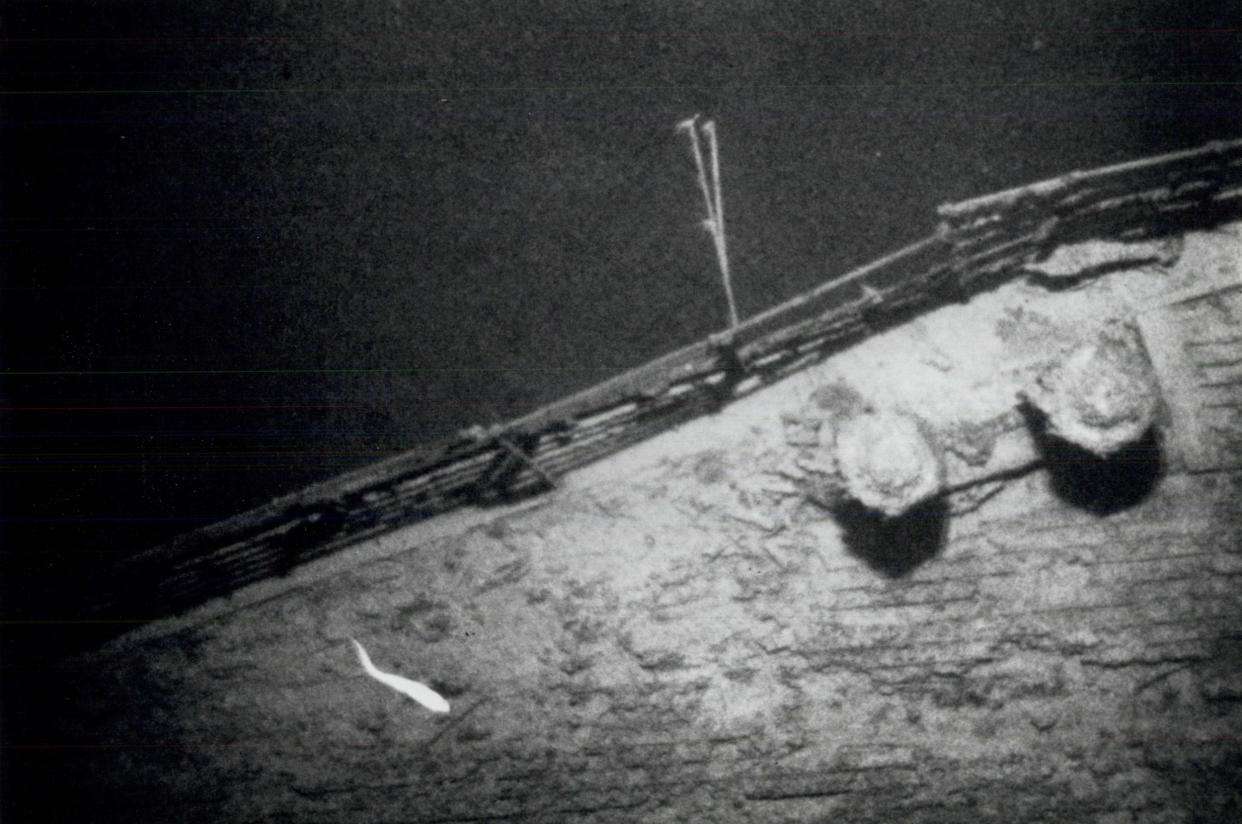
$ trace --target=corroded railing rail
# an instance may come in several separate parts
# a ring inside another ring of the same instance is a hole
[[[161,617],[332,552],[343,546],[465,505],[482,505],[534,495],[552,486],[558,476],[728,403],[871,334],[936,305],[963,298],[1016,275],[1060,244],[1088,238],[1141,239],[1207,226],[1242,215],[1242,143],[1240,139],[1064,176],[939,208],[937,233],[748,319],[727,332],[693,344],[508,423],[488,429],[476,428],[331,479],[119,562],[108,582],[72,596],[73,609],[59,599],[58,612],[74,611],[95,619]]]

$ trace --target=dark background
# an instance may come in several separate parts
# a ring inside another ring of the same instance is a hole
[[[1242,133],[1242,33],[1237,20],[1209,7],[1148,2],[790,3],[758,15],[750,2],[617,3],[243,2],[4,3],[0,107],[0,330],[4,611],[9,620],[40,616],[39,582],[85,569],[469,424],[503,421],[722,327],[726,313],[686,141],[673,124],[697,111],[719,122],[726,214],[739,310],[749,315],[931,231],[934,205],[1064,173]]]

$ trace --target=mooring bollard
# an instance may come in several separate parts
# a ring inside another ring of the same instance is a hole
[[[923,433],[917,421],[911,416],[896,412],[869,412],[844,420],[836,434],[836,459],[849,496],[869,508],[891,517],[899,515],[940,492],[944,476],[943,463],[937,449]]]
[[[1113,322],[1101,330],[1096,339],[1074,349],[1062,364],[1049,370],[1023,396],[1046,416],[1048,433],[1105,458],[1141,438],[1154,423],[1160,396],[1154,372],[1136,331],[1128,325]]]

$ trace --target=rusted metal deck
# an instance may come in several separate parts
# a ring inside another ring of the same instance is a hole
[[[51,613],[104,621],[115,615],[156,619],[292,568],[361,540],[461,507],[517,500],[546,490],[563,474],[723,406],[869,336],[937,306],[960,300],[1017,276],[1057,246],[1089,238],[1136,240],[1164,237],[1231,219],[1242,213],[1242,143],[1239,139],[1064,176],[938,208],[935,233],[710,337],[503,425],[466,431],[313,486],[120,561],[112,572],[82,588],[48,595]]]

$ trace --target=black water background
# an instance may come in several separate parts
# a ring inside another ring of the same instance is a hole
[[[291,3],[8,3],[3,11],[0,266],[3,599],[6,618],[37,616],[40,582],[83,570],[469,424],[503,421],[720,328],[726,312],[685,140],[672,125],[695,112],[716,118],[722,138],[725,198],[736,293],[742,314],[753,313],[930,232],[935,205],[1063,173],[1242,134],[1242,31],[1235,16],[1195,5],[1121,2],[1014,4],[958,2],[928,4],[796,3],[759,15],[746,3],[576,4]]]

